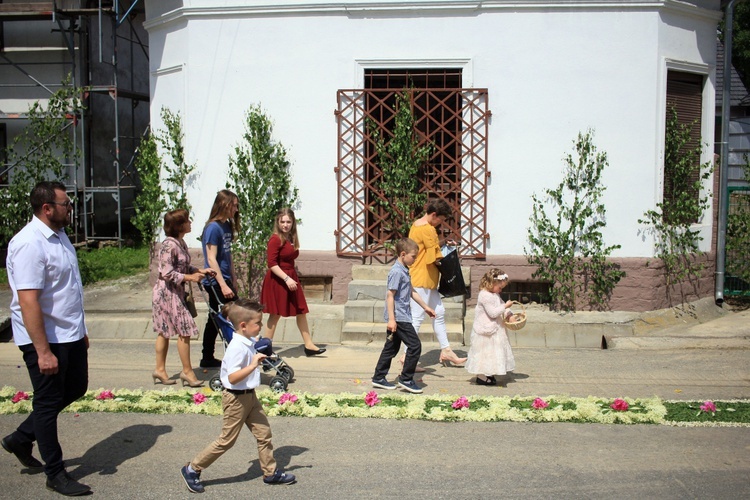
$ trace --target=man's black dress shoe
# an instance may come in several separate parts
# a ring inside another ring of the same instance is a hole
[[[47,489],[51,490],[66,496],[78,496],[86,494],[90,492],[91,488],[87,485],[78,482],[69,475],[64,469],[52,478],[47,477],[46,485]]]
[[[323,354],[327,350],[324,348],[320,348],[316,350],[309,349],[305,347],[304,352],[307,357]]]
[[[32,456],[33,445],[31,444],[25,446],[15,444],[9,436],[5,436],[0,443],[5,450],[10,453],[15,455],[21,464],[30,469],[39,469],[43,468],[43,464],[38,460]]]

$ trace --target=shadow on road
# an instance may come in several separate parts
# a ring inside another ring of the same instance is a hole
[[[201,480],[204,486],[223,484],[229,484],[243,482],[259,478],[263,476],[259,462],[256,458],[250,462],[250,466],[245,473],[230,477],[225,477],[211,480],[207,479]],[[298,469],[309,468],[313,466],[308,465],[288,467],[292,457],[303,454],[308,448],[296,446],[283,446],[274,450],[274,457],[277,463],[277,467],[285,471],[292,472]]]
[[[116,473],[120,465],[149,451],[155,444],[160,435],[169,433],[173,430],[172,426],[164,425],[133,425],[120,430],[88,449],[83,456],[65,461],[68,466],[79,465],[74,474],[77,480],[96,473],[100,475],[110,475]]]

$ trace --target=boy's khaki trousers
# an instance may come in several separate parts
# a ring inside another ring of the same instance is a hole
[[[265,477],[271,475],[276,471],[276,462],[273,456],[272,434],[268,418],[262,409],[262,405],[254,392],[236,395],[224,390],[222,396],[223,418],[223,424],[220,437],[209,445],[190,462],[193,469],[198,472],[208,467],[235,444],[243,424],[247,426],[257,441],[260,466]]]

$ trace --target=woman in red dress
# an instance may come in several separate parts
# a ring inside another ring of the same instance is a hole
[[[294,212],[289,208],[282,208],[275,217],[274,229],[267,245],[267,263],[268,269],[263,282],[261,294],[261,302],[264,306],[264,311],[269,314],[266,325],[267,329],[264,337],[273,339],[276,327],[280,318],[295,316],[297,325],[304,343],[304,351],[307,356],[312,356],[324,353],[326,349],[319,348],[313,343],[306,315],[309,311],[304,294],[295,269],[294,262],[299,255],[299,243]]]

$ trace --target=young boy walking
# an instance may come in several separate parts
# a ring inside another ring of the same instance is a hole
[[[373,387],[390,390],[400,387],[412,393],[418,394],[423,392],[413,379],[418,360],[421,354],[421,343],[415,330],[412,325],[412,321],[410,299],[415,301],[430,317],[434,317],[435,313],[412,287],[408,268],[415,262],[419,248],[417,243],[407,237],[396,242],[395,249],[398,256],[388,275],[384,318],[387,323],[387,330],[386,341],[377,364],[372,380]],[[408,347],[401,375],[397,379],[395,384],[388,382],[386,378],[393,358],[398,354],[402,342]]]
[[[267,356],[255,350],[255,339],[262,329],[262,307],[259,303],[243,298],[224,306],[221,313],[234,325],[235,333],[225,352],[221,365],[220,378],[224,388],[222,397],[223,423],[221,435],[180,470],[189,491],[196,493],[205,492],[200,480],[201,472],[232,447],[236,441],[243,425],[247,425],[257,441],[260,466],[264,475],[263,481],[267,484],[290,484],[296,481],[295,476],[277,469],[273,453],[270,424],[255,393],[255,389],[260,383],[260,361]]]

